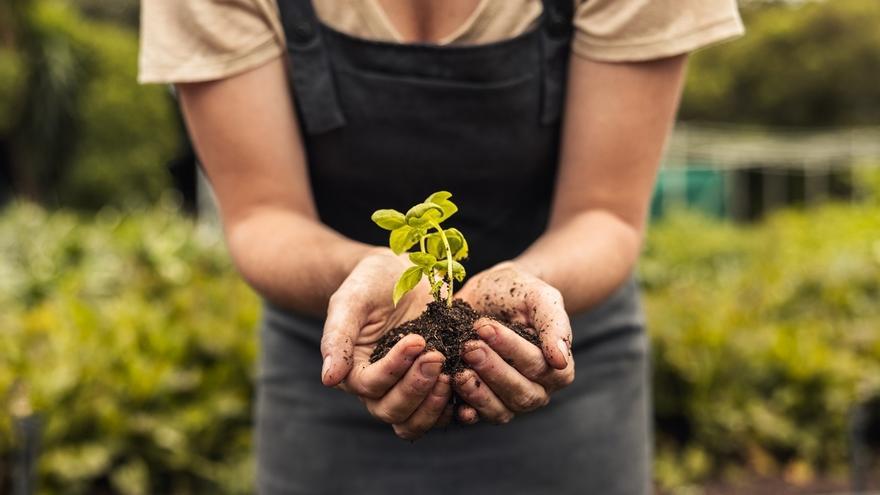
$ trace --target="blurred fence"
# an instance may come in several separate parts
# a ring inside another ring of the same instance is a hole
[[[852,175],[857,167],[880,165],[880,127],[832,128],[828,129],[766,128],[719,124],[696,124],[680,123],[671,137],[665,155],[652,210],[655,217],[660,217],[672,207],[686,205],[715,216],[746,220],[760,218],[769,212],[784,206],[817,204],[829,199],[852,199],[854,194]]]

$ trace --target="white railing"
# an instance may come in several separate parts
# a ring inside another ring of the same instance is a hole
[[[880,164],[880,127],[827,128],[823,129],[803,128],[764,128],[714,123],[682,123],[678,124],[668,143],[663,165],[667,168],[697,165],[701,168],[719,169],[764,168],[793,168],[826,170],[830,168],[847,168],[860,164]]]

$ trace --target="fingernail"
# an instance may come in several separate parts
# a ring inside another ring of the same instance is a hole
[[[324,360],[323,362],[321,376],[322,376],[322,380],[325,379],[330,369],[332,360],[332,357],[328,355]]]
[[[476,333],[477,332],[481,339],[491,344],[496,339],[497,333],[493,325],[488,323],[476,329]]]
[[[422,346],[411,346],[404,349],[404,355],[408,358],[413,359],[419,355],[423,350]]]
[[[480,348],[476,348],[465,353],[463,357],[468,363],[472,365],[476,365],[480,363],[485,359],[486,355],[485,351]]]
[[[569,354],[569,350],[568,346],[564,340],[563,339],[559,339],[557,343],[557,346],[566,362],[567,364],[567,357]]]
[[[432,379],[437,377],[440,373],[440,371],[443,363],[435,362],[421,364],[420,369],[421,373],[426,377]]]

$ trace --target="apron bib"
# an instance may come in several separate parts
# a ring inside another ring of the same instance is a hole
[[[453,224],[468,238],[472,253],[464,265],[473,274],[523,252],[546,228],[556,175],[573,6],[572,0],[545,0],[539,27],[509,40],[475,46],[442,46],[369,41],[340,33],[319,22],[309,0],[278,0],[290,58],[292,91],[302,129],[311,186],[321,221],[350,238],[383,246],[388,236],[370,221],[371,212],[380,208],[405,208],[439,189],[449,190],[460,209]],[[649,409],[645,335],[635,284],[630,280],[597,308],[572,318],[577,377],[573,385],[553,395],[550,406],[518,417],[508,425],[451,426],[410,444],[395,437],[390,427],[373,419],[355,397],[321,386],[319,342],[324,323],[266,304],[261,329],[262,346],[257,407],[258,488],[262,494],[385,494],[394,492],[444,494],[467,490],[474,493],[638,494],[649,493]]]

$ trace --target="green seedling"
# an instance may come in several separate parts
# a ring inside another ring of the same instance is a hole
[[[419,250],[409,253],[409,260],[415,265],[406,269],[395,285],[393,292],[393,302],[395,306],[404,295],[420,283],[423,277],[427,277],[432,295],[435,301],[442,302],[441,287],[446,286],[445,296],[447,305],[452,307],[454,280],[461,282],[465,276],[465,268],[459,261],[468,256],[468,245],[462,233],[454,228],[444,229],[441,224],[459,210],[450,199],[451,193],[443,190],[432,194],[423,202],[412,207],[404,214],[394,209],[381,209],[374,212],[371,217],[374,222],[383,229],[390,231],[389,246],[395,254],[403,254],[418,244]]]

